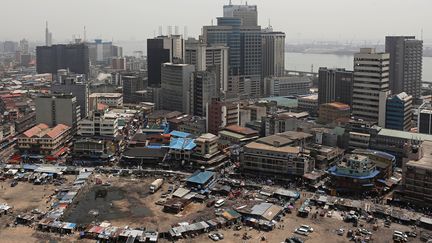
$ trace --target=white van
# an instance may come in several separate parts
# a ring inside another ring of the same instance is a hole
[[[220,199],[216,201],[215,206],[217,208],[218,208],[224,205],[225,201],[224,199]]]

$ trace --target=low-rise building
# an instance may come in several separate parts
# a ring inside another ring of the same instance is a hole
[[[332,123],[339,121],[346,121],[350,119],[350,107],[349,105],[337,102],[332,102],[334,103],[327,103],[320,105],[318,113],[319,117],[318,121],[321,123],[325,124]]]
[[[80,120],[78,123],[78,135],[83,136],[93,136],[110,137],[115,138],[118,134],[118,118],[115,116],[105,116],[104,111],[93,111],[91,115],[90,115],[85,119]]]
[[[310,172],[315,168],[314,159],[310,157],[302,147],[292,145],[292,140],[286,137],[276,136],[271,136],[245,145],[240,160],[242,172],[246,174],[252,174],[255,176],[269,176],[273,178],[277,178],[283,180],[289,178],[286,176],[302,176],[306,173]]]
[[[18,137],[18,147],[21,153],[26,154],[55,155],[61,151],[66,143],[70,138],[70,134],[71,128],[63,124],[59,124],[51,129],[48,125],[41,123],[26,131]]]
[[[332,188],[341,193],[347,192],[360,191],[369,191],[375,189],[375,185],[376,179],[379,173],[374,162],[371,161],[368,156],[361,155],[355,154],[351,154],[341,161],[336,165],[332,167],[328,170],[331,177]]]
[[[380,172],[379,177],[385,179],[386,179],[390,178],[393,174],[393,172],[396,167],[396,160],[395,156],[391,155],[391,154],[380,151],[367,149],[356,149],[352,151],[354,154],[358,154],[367,156],[373,163],[375,163],[376,167]]]
[[[264,79],[264,93],[266,97],[279,96],[301,95],[305,95],[309,93],[312,85],[312,80],[308,77],[287,76],[285,77],[268,77]]]
[[[108,106],[109,107],[113,107],[117,108],[123,106],[123,95],[120,93],[92,93],[89,97],[89,111],[96,110],[98,104],[104,104]]]
[[[431,205],[432,201],[432,142],[426,141],[419,147],[415,147],[413,152],[420,155],[419,156],[408,161],[403,165],[402,170],[403,171],[402,178],[402,186],[395,191],[394,197],[405,202],[414,203],[418,205],[427,206]]]
[[[243,127],[241,127],[237,125],[231,125],[226,127],[221,131],[219,132],[220,140],[235,144],[243,144],[249,142],[258,138],[259,136],[258,131],[253,130],[249,128]]]
[[[307,150],[311,151],[310,152],[311,158],[312,156],[315,160],[315,168],[318,169],[322,170],[326,170],[331,166],[333,166],[341,160],[345,152],[341,149],[337,147],[332,147],[316,144],[309,144],[311,145],[306,145]]]
[[[267,136],[288,131],[293,131],[297,130],[300,121],[307,119],[309,116],[309,112],[298,112],[300,113],[292,112],[285,112],[283,113],[275,114],[262,117],[262,125],[264,128],[264,135]]]
[[[303,96],[298,98],[298,110],[302,111],[306,111],[310,113],[309,114],[313,116],[317,114],[318,108],[318,96],[317,94],[313,94],[311,95]]]

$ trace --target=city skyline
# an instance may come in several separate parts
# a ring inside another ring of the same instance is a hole
[[[36,41],[44,41],[45,22],[48,21],[53,40],[60,42],[64,40],[71,40],[73,36],[83,38],[83,28],[87,28],[87,39],[91,40],[97,38],[120,41],[143,40],[159,35],[159,26],[163,27],[163,33],[166,34],[168,26],[178,26],[182,34],[183,27],[187,26],[189,36],[197,37],[201,32],[202,25],[216,24],[216,17],[222,16],[222,6],[229,3],[229,0],[205,1],[192,0],[174,1],[161,0],[157,2],[130,0],[129,4],[119,5],[113,0],[103,1],[97,0],[89,2],[81,0],[74,1],[74,5],[68,5],[68,11],[63,11],[59,15],[56,7],[51,7],[54,11],[34,13],[39,7],[39,2],[27,2],[6,0],[2,5],[21,10],[21,16],[31,16],[13,25],[3,24],[0,39],[7,40],[18,40],[24,38]],[[382,18],[383,14],[387,9],[390,0],[377,1],[369,0],[359,2],[338,0],[332,0],[321,2],[311,0],[301,1],[268,0],[265,4],[261,1],[249,1],[248,5],[257,5],[259,13],[258,24],[265,28],[270,23],[274,28],[287,33],[287,43],[291,40],[338,40],[342,41],[359,40],[380,40],[387,35],[415,35],[420,39],[423,31],[423,39],[427,41],[432,40],[432,25],[428,19],[428,10],[432,5],[428,0],[417,0],[410,3],[408,14],[404,0],[391,1],[392,7],[391,13]],[[6,11],[0,18],[1,23],[7,23],[14,18],[15,11]],[[65,1],[45,0],[46,5],[64,6]],[[239,0],[232,4],[241,4]],[[367,12],[368,18],[362,18]],[[381,25],[374,25],[378,20]],[[185,12],[193,11],[192,15]],[[165,8],[170,5],[170,9]]]

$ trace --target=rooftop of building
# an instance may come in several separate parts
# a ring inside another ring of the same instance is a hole
[[[215,176],[215,172],[209,171],[196,171],[195,173],[190,176],[187,180],[187,182],[191,183],[200,184],[204,184],[208,182],[211,178]]]
[[[254,142],[248,143],[250,144],[245,145],[245,148],[252,149],[264,150],[276,152],[287,153],[294,154],[298,154],[300,151],[301,150],[297,147],[286,146],[282,147],[277,147],[265,144]]]
[[[215,135],[211,133],[205,133],[198,137],[195,141],[198,142],[213,141],[218,139],[218,136]]]
[[[295,141],[296,140],[301,140],[310,138],[314,135],[307,133],[303,132],[291,131],[285,131],[287,132],[279,133],[277,134],[280,136],[282,136],[290,139]]]
[[[280,118],[295,118],[299,119],[301,118],[305,118],[309,117],[309,113],[307,112],[282,112],[284,113],[279,113],[277,116]]]
[[[224,130],[244,135],[254,135],[258,134],[258,131],[245,127],[242,127],[238,125],[232,125],[225,127]]]
[[[297,99],[299,100],[306,100],[313,101],[318,100],[318,94],[309,94],[311,95],[301,96]]]
[[[176,111],[161,110],[157,110],[153,112],[147,117],[150,119],[165,118],[170,119],[176,117],[177,117],[183,114],[182,112]]]
[[[282,147],[293,143],[293,140],[290,139],[286,137],[281,136],[276,134],[277,135],[273,135],[261,138],[256,141],[258,143],[266,144],[272,146],[278,147]]]
[[[119,98],[123,96],[121,93],[93,93],[88,97],[93,98],[103,97],[112,98]]]
[[[47,124],[41,123],[37,125],[24,132],[23,135],[24,136],[28,138],[40,138],[44,137],[55,138],[57,137],[64,132],[70,129],[70,127],[63,124],[59,124],[51,129]]]
[[[322,105],[325,106],[329,106],[336,109],[341,110],[350,110],[350,106],[346,104],[339,102],[331,102],[333,103],[327,103]]]
[[[427,134],[415,133],[403,131],[381,128],[377,135],[381,136],[394,137],[402,139],[411,140],[431,141],[432,141],[432,135]]]
[[[432,142],[430,141],[426,141],[422,143],[423,152],[423,156],[421,159],[417,160],[411,160],[405,164],[407,165],[405,166],[417,167],[424,168],[422,169],[432,170]]]

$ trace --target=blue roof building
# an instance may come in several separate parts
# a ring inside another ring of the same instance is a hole
[[[204,171],[198,170],[200,171],[197,171],[186,180],[187,184],[189,187],[193,187],[197,188],[202,189],[206,188],[215,178],[216,173],[211,171]]]
[[[380,171],[376,169],[376,164],[370,160],[368,156],[355,154],[351,154],[346,160],[340,162],[335,166],[331,167],[328,171],[331,177],[333,186],[337,191],[366,191],[371,190],[375,188],[375,182]]]
[[[173,137],[176,138],[190,138],[193,136],[189,133],[178,131],[173,131],[169,134]]]
[[[170,141],[169,149],[169,153],[174,160],[180,160],[189,161],[197,145],[195,143],[194,139],[188,138],[178,138],[172,137]]]

